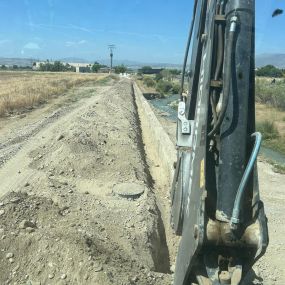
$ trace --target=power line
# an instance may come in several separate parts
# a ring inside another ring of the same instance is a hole
[[[108,49],[110,50],[110,74],[112,72],[113,64],[113,50],[116,48],[114,44],[110,44],[112,45],[108,45]]]

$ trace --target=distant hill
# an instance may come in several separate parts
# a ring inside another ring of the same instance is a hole
[[[13,65],[24,66],[32,66],[32,63],[37,60],[36,59],[26,58],[6,58],[0,57],[0,65],[7,65],[11,66]]]
[[[123,64],[128,67],[135,69],[142,68],[140,67],[146,66],[150,66],[154,68],[163,68],[182,69],[182,61],[180,64],[164,63],[143,62],[127,60],[118,60],[115,58],[113,62],[114,66]],[[262,54],[256,55],[256,67],[261,67],[270,64],[280,68],[285,68],[285,53],[283,54]],[[68,62],[92,63],[96,61],[97,61],[102,64],[109,66],[110,64],[110,60],[108,57],[107,59],[87,60],[79,58],[63,58],[65,59],[60,59],[61,61]]]
[[[176,69],[174,68],[180,69],[182,68],[182,64],[161,63],[141,62],[137,61],[125,60],[117,60],[115,59],[113,63],[114,66],[123,64],[128,67],[136,69],[136,68],[140,68],[144,66],[150,66],[154,68],[171,68]],[[98,59],[97,61],[102,64],[108,65],[109,67],[110,63],[110,59]]]
[[[91,62],[85,59],[74,57],[68,57],[59,59],[57,59],[63,62],[67,62],[78,63],[89,63]]]
[[[130,68],[137,69],[143,66],[151,66],[154,68],[166,68],[181,69],[183,64],[159,63],[144,62],[125,60],[120,60],[114,59],[113,66],[123,64]],[[285,53],[283,54],[262,54],[256,55],[256,67],[261,67],[270,64],[280,68],[285,68]],[[33,61],[40,61],[39,59],[27,58],[8,58],[0,57],[0,65],[9,65],[28,66],[32,66]],[[82,58],[72,57],[67,57],[65,58],[57,59],[63,62],[82,63],[93,63],[97,61],[102,64],[109,66],[110,64],[110,59],[105,59],[87,60]]]
[[[148,63],[126,60],[117,60],[115,59],[113,63],[114,66],[123,64],[131,68],[141,68],[142,66],[146,66],[148,65],[153,67],[154,68],[174,68],[181,69],[182,65],[181,64],[159,63]],[[28,66],[32,66],[32,63],[36,61],[44,61],[47,59],[43,59],[21,58],[6,58],[0,57],[0,65],[9,65]],[[59,60],[63,62],[82,63],[93,63],[97,61],[102,64],[104,64],[108,66],[110,65],[110,59],[105,59],[87,60],[82,58],[72,57],[65,57],[67,58],[53,59],[54,60]]]
[[[256,55],[256,67],[261,67],[267,65],[273,65],[279,68],[285,68],[285,54],[259,54],[261,55]]]
[[[38,61],[44,61],[47,59],[42,59],[24,58],[6,58],[0,57],[0,65],[7,65],[12,66],[10,65],[27,66],[32,66],[32,63]],[[68,58],[56,59],[54,60],[59,60],[63,62],[82,63],[89,63],[90,61],[83,59],[74,57],[70,57]]]

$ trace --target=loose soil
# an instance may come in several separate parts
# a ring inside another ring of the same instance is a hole
[[[170,273],[170,260],[162,221],[154,193],[154,183],[146,161],[135,102],[133,97],[130,80],[109,81],[104,87],[89,83],[77,88],[76,95],[83,93],[85,98],[66,105],[64,101],[59,108],[55,101],[52,107],[36,111],[21,119],[17,118],[2,121],[0,145],[1,166],[0,171],[0,284],[122,284],[170,284],[172,277]],[[133,183],[144,186],[144,193],[140,196],[124,198],[114,193],[112,188],[121,183]]]

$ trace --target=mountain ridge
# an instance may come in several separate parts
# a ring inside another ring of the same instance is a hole
[[[285,53],[264,53],[262,54],[257,54],[255,59],[257,68],[270,64],[275,66],[279,68],[285,68]],[[113,66],[123,64],[131,68],[140,68],[147,65],[151,66],[154,68],[174,68],[181,69],[183,64],[165,63],[144,62],[129,60],[119,60],[115,59],[113,62]],[[31,58],[20,58],[14,57],[10,58],[0,57],[0,65],[9,65],[28,66],[32,66],[33,61],[40,61],[42,60]],[[54,60],[59,60],[64,62],[81,63],[93,63],[96,61],[102,64],[109,65],[110,63],[110,59],[105,59],[89,60],[81,58],[75,57],[69,57],[65,58],[56,59]]]

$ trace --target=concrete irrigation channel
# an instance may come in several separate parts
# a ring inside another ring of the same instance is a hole
[[[2,120],[0,126],[0,284],[55,284],[130,285],[134,284],[145,285],[153,284],[164,285],[172,284],[178,241],[170,227],[170,207],[169,192],[174,170],[173,165],[177,156],[171,133],[167,133],[161,123],[162,119],[156,114],[135,83],[127,79],[117,79],[113,78],[101,85],[89,82],[71,91],[66,98],[77,95],[78,100],[67,103],[63,99],[58,105],[57,101],[44,108],[32,112],[24,117]],[[283,271],[268,274],[269,259],[259,263],[259,275],[274,282],[282,277]],[[279,176],[274,176],[278,183],[285,183]],[[273,177],[261,169],[268,180]],[[271,254],[276,254],[274,246]],[[279,255],[283,249],[279,247]]]

